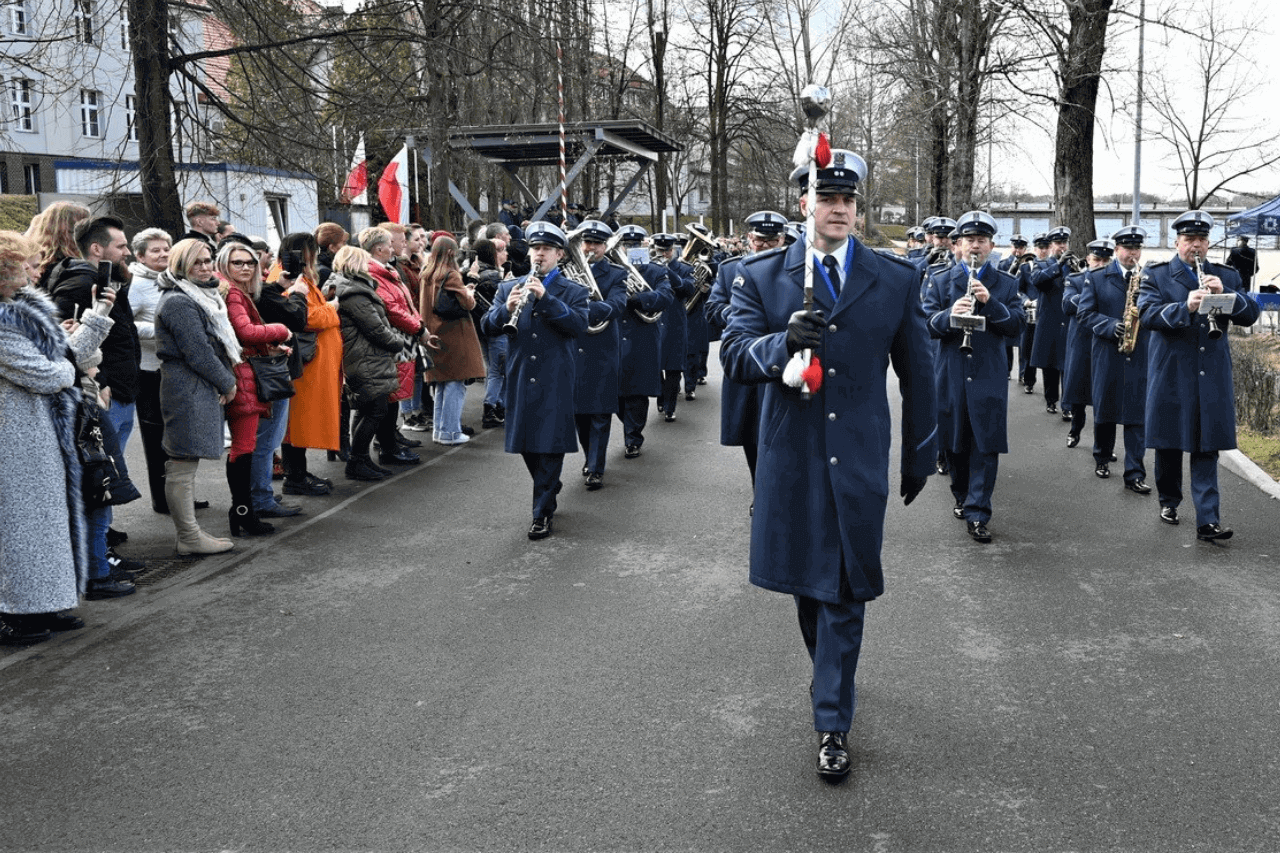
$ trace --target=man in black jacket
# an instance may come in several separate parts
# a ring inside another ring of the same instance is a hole
[[[220,212],[219,208],[210,201],[194,201],[187,204],[183,211],[190,224],[190,229],[180,239],[200,239],[207,243],[211,251],[216,253]]]

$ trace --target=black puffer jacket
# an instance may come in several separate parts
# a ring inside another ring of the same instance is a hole
[[[116,300],[109,315],[113,322],[112,329],[101,346],[103,357],[96,380],[100,386],[111,389],[112,399],[126,405],[134,402],[138,394],[141,347],[129,299],[129,284],[117,279],[113,271],[111,286],[116,288]],[[53,268],[48,279],[49,292],[63,318],[71,318],[89,310],[93,303],[93,288],[97,279],[96,265],[81,259],[66,259]]]
[[[343,348],[343,365],[346,386],[358,405],[380,398],[385,399],[400,387],[396,358],[408,342],[406,336],[392,326],[388,318],[385,303],[378,295],[376,286],[371,278],[363,276],[348,277],[334,272],[328,282],[336,287]]]

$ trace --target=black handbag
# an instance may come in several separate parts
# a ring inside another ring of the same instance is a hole
[[[470,315],[470,310],[463,307],[455,293],[442,286],[437,293],[433,311],[437,316],[447,321],[457,320]]]
[[[247,360],[255,376],[257,396],[260,402],[273,402],[287,399],[295,395],[295,389],[290,375],[288,355],[281,353],[265,356],[249,356]]]
[[[82,470],[81,483],[82,498],[86,509],[95,509],[113,504],[111,484],[119,476],[115,463],[105,446],[103,431],[103,415],[101,407],[86,393],[79,402],[76,419],[76,447]]]

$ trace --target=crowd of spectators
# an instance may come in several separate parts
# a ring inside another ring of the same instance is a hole
[[[381,481],[398,466],[419,464],[417,431],[444,445],[464,444],[475,431],[461,422],[467,386],[484,382],[484,428],[502,427],[503,341],[477,336],[477,320],[500,281],[528,264],[505,223],[498,222],[459,242],[451,232],[387,223],[351,235],[335,222],[283,237],[275,255],[265,241],[239,233],[212,202],[194,201],[185,210],[191,228],[177,240],[160,228],[145,228],[128,238],[122,221],[61,200],[35,216],[25,234],[0,230],[0,420],[9,435],[0,454],[0,645],[30,645],[85,624],[74,612],[80,602],[132,595],[142,564],[117,552],[129,536],[113,527],[113,507],[149,496],[153,511],[171,518],[178,555],[204,555],[232,550],[236,537],[270,535],[276,529],[268,520],[303,513],[291,497],[328,495],[334,483],[308,471],[308,449],[345,461],[344,476],[355,481]],[[194,511],[210,504],[195,495],[198,465],[224,458],[229,499],[210,498],[228,507],[229,538],[203,531]],[[288,365],[287,396],[259,393],[261,363]],[[136,419],[146,476],[132,477],[124,457]],[[445,299],[455,308],[444,317],[436,309]]]

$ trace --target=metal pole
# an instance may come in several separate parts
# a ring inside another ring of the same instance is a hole
[[[1132,202],[1132,225],[1139,225],[1141,217],[1141,144],[1143,121],[1144,71],[1144,39],[1145,17],[1145,0],[1141,0],[1139,15],[1139,35],[1137,81],[1137,101],[1135,113],[1134,180]]]

